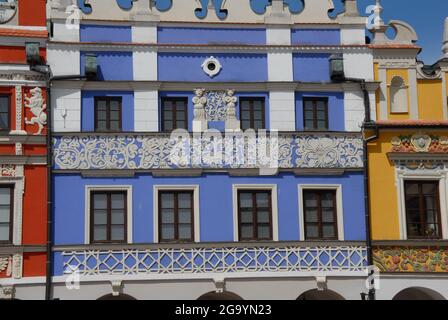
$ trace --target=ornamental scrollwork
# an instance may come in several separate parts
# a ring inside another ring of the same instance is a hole
[[[374,248],[374,257],[375,265],[383,272],[448,272],[448,248],[426,248],[398,247],[386,247],[384,248]]]
[[[422,133],[417,133],[411,136],[403,136],[393,137],[391,141],[392,147],[392,152],[405,153],[448,153],[448,136],[433,136]]]
[[[46,104],[43,96],[42,89],[38,87],[30,90],[30,96],[25,97],[25,107],[29,109],[34,116],[29,119],[25,117],[25,123],[28,125],[38,125],[38,129],[35,135],[41,135],[44,127],[47,123]]]
[[[286,169],[303,168],[333,168],[350,169],[363,168],[363,147],[361,138],[353,135],[328,135],[324,136],[280,135],[275,138],[257,136],[249,137],[245,136],[221,137],[218,141],[222,146],[217,148],[215,144],[217,140],[187,138],[184,145],[168,136],[123,136],[93,135],[91,136],[68,136],[56,137],[54,141],[54,153],[55,169],[64,170],[113,170],[117,169],[142,170],[190,168],[257,168],[270,162],[272,157],[278,155],[278,167]],[[181,158],[182,154],[186,155],[186,161],[176,161]]]

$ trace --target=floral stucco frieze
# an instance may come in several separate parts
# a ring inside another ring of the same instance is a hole
[[[448,248],[436,248],[438,247],[430,248],[426,247],[422,248],[416,247],[386,247],[382,248],[374,248],[374,257],[375,265],[383,272],[448,272]]]
[[[392,147],[392,152],[407,153],[448,153],[448,136],[435,136],[422,133],[417,133],[410,136],[401,136],[393,137],[391,141]]]

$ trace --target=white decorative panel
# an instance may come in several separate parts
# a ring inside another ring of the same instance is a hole
[[[136,25],[132,26],[132,41],[135,43],[149,43],[153,44],[157,43],[157,27],[155,26],[141,25]]]
[[[52,91],[53,120],[53,130],[56,132],[81,132],[81,91],[78,89],[65,89],[53,88]]]
[[[289,27],[277,26],[279,27],[273,26],[271,26],[266,29],[267,43],[269,45],[291,45],[291,30]]]
[[[289,131],[295,131],[296,127],[295,120],[295,92],[270,91],[270,130]]]
[[[134,91],[135,122],[134,127],[136,132],[156,132],[159,130],[159,126],[158,97],[158,91]]]
[[[350,26],[342,27],[341,30],[341,44],[344,45],[361,45],[365,44],[365,26],[356,27],[352,26],[348,25]]]
[[[268,81],[293,81],[293,64],[292,53],[286,53],[278,51],[276,52],[272,52],[268,53]]]
[[[374,81],[373,60],[373,55],[370,53],[344,53],[344,68],[345,76],[347,77],[364,79],[368,81]]]
[[[73,50],[60,49],[49,47],[47,50],[47,56],[48,64],[51,65],[53,74],[54,76],[69,75],[80,75],[80,52]]]
[[[73,25],[68,25],[71,27],[67,27],[66,23],[65,21],[61,22],[53,21],[53,34],[52,41],[78,42],[80,41],[80,32],[79,27],[77,28]]]
[[[345,104],[344,103],[345,121],[345,127],[346,131],[357,131],[357,132],[361,131],[361,127],[364,120],[365,114],[365,109],[364,104],[363,95],[361,91],[347,91],[344,98]]]
[[[155,50],[143,49],[137,48],[139,49],[134,49],[133,54],[133,76],[135,81],[157,81],[157,53]]]

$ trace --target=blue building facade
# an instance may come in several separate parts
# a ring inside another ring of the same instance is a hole
[[[363,144],[360,124],[365,114],[362,93],[357,83],[331,81],[329,57],[334,53],[343,56],[346,76],[363,78],[374,102],[374,91],[372,55],[364,39],[364,21],[354,10],[353,1],[346,1],[346,10],[335,18],[327,16],[328,1],[307,1],[301,11],[275,0],[261,14],[258,8],[237,0],[230,0],[221,8],[215,0],[204,18],[197,9],[195,1],[174,1],[167,7],[140,0],[127,10],[101,0],[91,5],[91,11],[82,12],[79,28],[66,29],[62,6],[52,8],[50,19],[54,30],[48,48],[48,58],[56,75],[83,74],[87,56],[95,54],[99,72],[95,79],[54,81],[53,90],[54,165],[53,170],[53,267],[54,297],[95,299],[106,296],[128,296],[139,299],[190,299],[220,297],[295,299],[313,291],[337,293],[341,298],[358,299],[365,288],[367,261],[364,192]],[[338,279],[348,279],[342,286]],[[76,284],[68,289],[67,282]]]

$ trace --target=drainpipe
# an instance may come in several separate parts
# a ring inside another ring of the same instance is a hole
[[[365,215],[366,237],[367,260],[369,266],[374,266],[372,239],[371,226],[372,228],[370,209],[370,187],[369,170],[368,147],[368,143],[378,138],[378,128],[371,119],[371,106],[369,94],[366,85],[365,79],[353,78],[348,78],[344,77],[344,81],[359,83],[363,94],[365,117],[363,124],[363,149],[364,185],[364,197]],[[363,300],[376,300],[376,291],[373,286],[369,290],[368,294],[361,293]],[[375,132],[373,136],[366,138],[364,135],[366,127],[374,128]],[[369,278],[374,275],[374,270],[370,270]],[[374,284],[372,279],[370,285]]]

